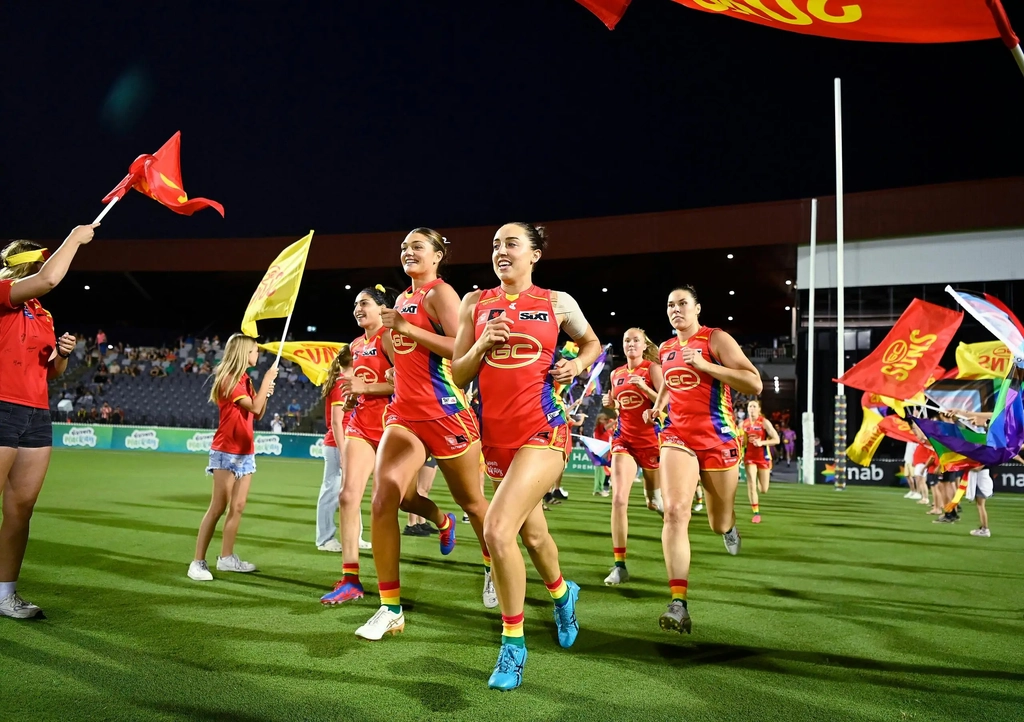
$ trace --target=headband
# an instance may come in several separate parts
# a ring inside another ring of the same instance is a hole
[[[10,267],[27,263],[38,262],[47,260],[50,256],[47,248],[26,251],[10,255],[4,259],[4,266]]]
[[[373,288],[383,294],[387,292],[384,286],[380,284],[376,284]]]

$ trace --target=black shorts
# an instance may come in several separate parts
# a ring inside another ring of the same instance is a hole
[[[432,468],[437,468],[437,463],[436,459],[432,456],[428,456],[424,466]]]
[[[928,473],[926,477],[926,484],[928,488],[932,488],[939,483],[939,476],[935,474]]]
[[[16,448],[41,448],[53,446],[52,425],[49,410],[30,407],[0,400],[0,447]]]

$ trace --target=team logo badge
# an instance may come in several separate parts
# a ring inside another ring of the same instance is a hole
[[[409,304],[404,306],[400,309],[400,313],[404,315],[407,314],[416,314],[418,310],[418,304]]]
[[[407,354],[412,352],[417,349],[418,344],[413,340],[396,333],[393,330],[391,335],[394,352],[398,354]]]
[[[539,360],[543,352],[543,348],[540,341],[526,334],[520,333],[511,333],[507,342],[498,346],[493,347],[487,354],[484,359],[491,367],[512,369],[525,367]]]
[[[549,322],[549,314],[545,311],[519,311],[519,320],[528,321],[534,321]]]
[[[701,383],[699,374],[693,369],[686,367],[672,369],[665,373],[665,382],[671,390],[686,391],[695,388]]]
[[[354,372],[354,376],[358,377],[364,381],[364,383],[371,384],[376,383],[380,380],[377,374],[373,369],[363,366],[358,366]]]
[[[627,410],[632,410],[644,406],[644,399],[638,392],[630,391],[626,391],[618,395],[617,400],[621,408]]]
[[[496,308],[490,310],[487,317],[488,321],[492,319],[500,317],[504,314],[504,309]]]

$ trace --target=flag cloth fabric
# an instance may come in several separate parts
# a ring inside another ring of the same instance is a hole
[[[864,359],[855,365],[838,381],[854,388],[905,401],[923,390],[936,369],[944,352],[961,322],[963,314],[915,298],[879,346]]]
[[[988,342],[969,344],[960,343],[956,349],[957,379],[1000,379],[1006,377],[1013,365],[1012,355],[1005,343],[1001,341]]]
[[[999,301],[990,296],[954,290],[950,285],[944,289],[997,339],[1006,344],[1011,353],[1018,362],[1024,362],[1024,331],[1019,320]]]
[[[583,444],[585,452],[595,466],[610,466],[610,451],[611,445],[609,441],[601,440],[594,438],[581,435],[578,437]]]
[[[918,444],[920,441],[911,428],[910,422],[896,415],[889,415],[884,417],[877,427],[887,437],[900,441]]]
[[[924,393],[928,398],[943,409],[956,409],[977,412],[988,412],[993,410],[998,392],[1001,385],[1000,379],[945,379],[937,381],[927,388]]]
[[[180,164],[180,131],[174,134],[156,153],[140,155],[131,165],[127,176],[109,193],[101,201],[107,204],[115,198],[120,200],[133,188],[180,214],[189,215],[204,208],[213,208],[224,217],[224,208],[220,203],[204,198],[189,199],[183,188]]]
[[[260,348],[276,355],[280,348],[282,357],[298,365],[310,381],[320,387],[328,377],[330,366],[340,351],[348,345],[344,343],[311,341],[309,342],[285,342],[281,350],[282,343],[278,342],[259,344]]]
[[[846,456],[855,463],[862,466],[870,465],[872,458],[884,436],[879,427],[883,419],[882,415],[874,408],[863,407],[863,419],[861,427],[854,439],[846,451]]]
[[[789,31],[837,39],[876,42],[922,43],[942,43],[1001,38],[1011,50],[1017,43],[999,0],[859,0],[846,3],[828,3],[824,0],[673,0],[685,7]],[[576,0],[589,9],[612,30],[621,19],[629,6],[628,0]]]
[[[259,336],[255,321],[262,319],[287,317],[293,309],[299,291],[305,264],[313,234],[312,229],[306,236],[284,249],[268,269],[247,306],[241,325],[241,332],[253,337]]]

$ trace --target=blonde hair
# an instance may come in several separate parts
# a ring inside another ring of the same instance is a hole
[[[653,343],[647,335],[644,329],[637,327],[632,327],[626,331],[627,335],[631,331],[636,331],[643,337],[645,348],[641,359],[654,363],[660,363],[659,350],[657,345]]]
[[[0,280],[16,280],[24,278],[38,272],[37,262],[22,263],[12,266],[7,266],[5,261],[8,257],[28,251],[40,250],[44,247],[29,240],[16,240],[9,243],[0,253]]]
[[[339,377],[344,368],[351,366],[352,362],[352,354],[351,347],[346,344],[339,350],[338,354],[333,360],[329,368],[328,375],[321,389],[321,397],[326,398],[336,384]]]
[[[223,357],[214,374],[210,396],[210,400],[215,403],[228,396],[241,379],[243,375],[249,367],[248,356],[251,350],[257,346],[257,340],[242,333],[235,333],[230,336],[225,345]]]

